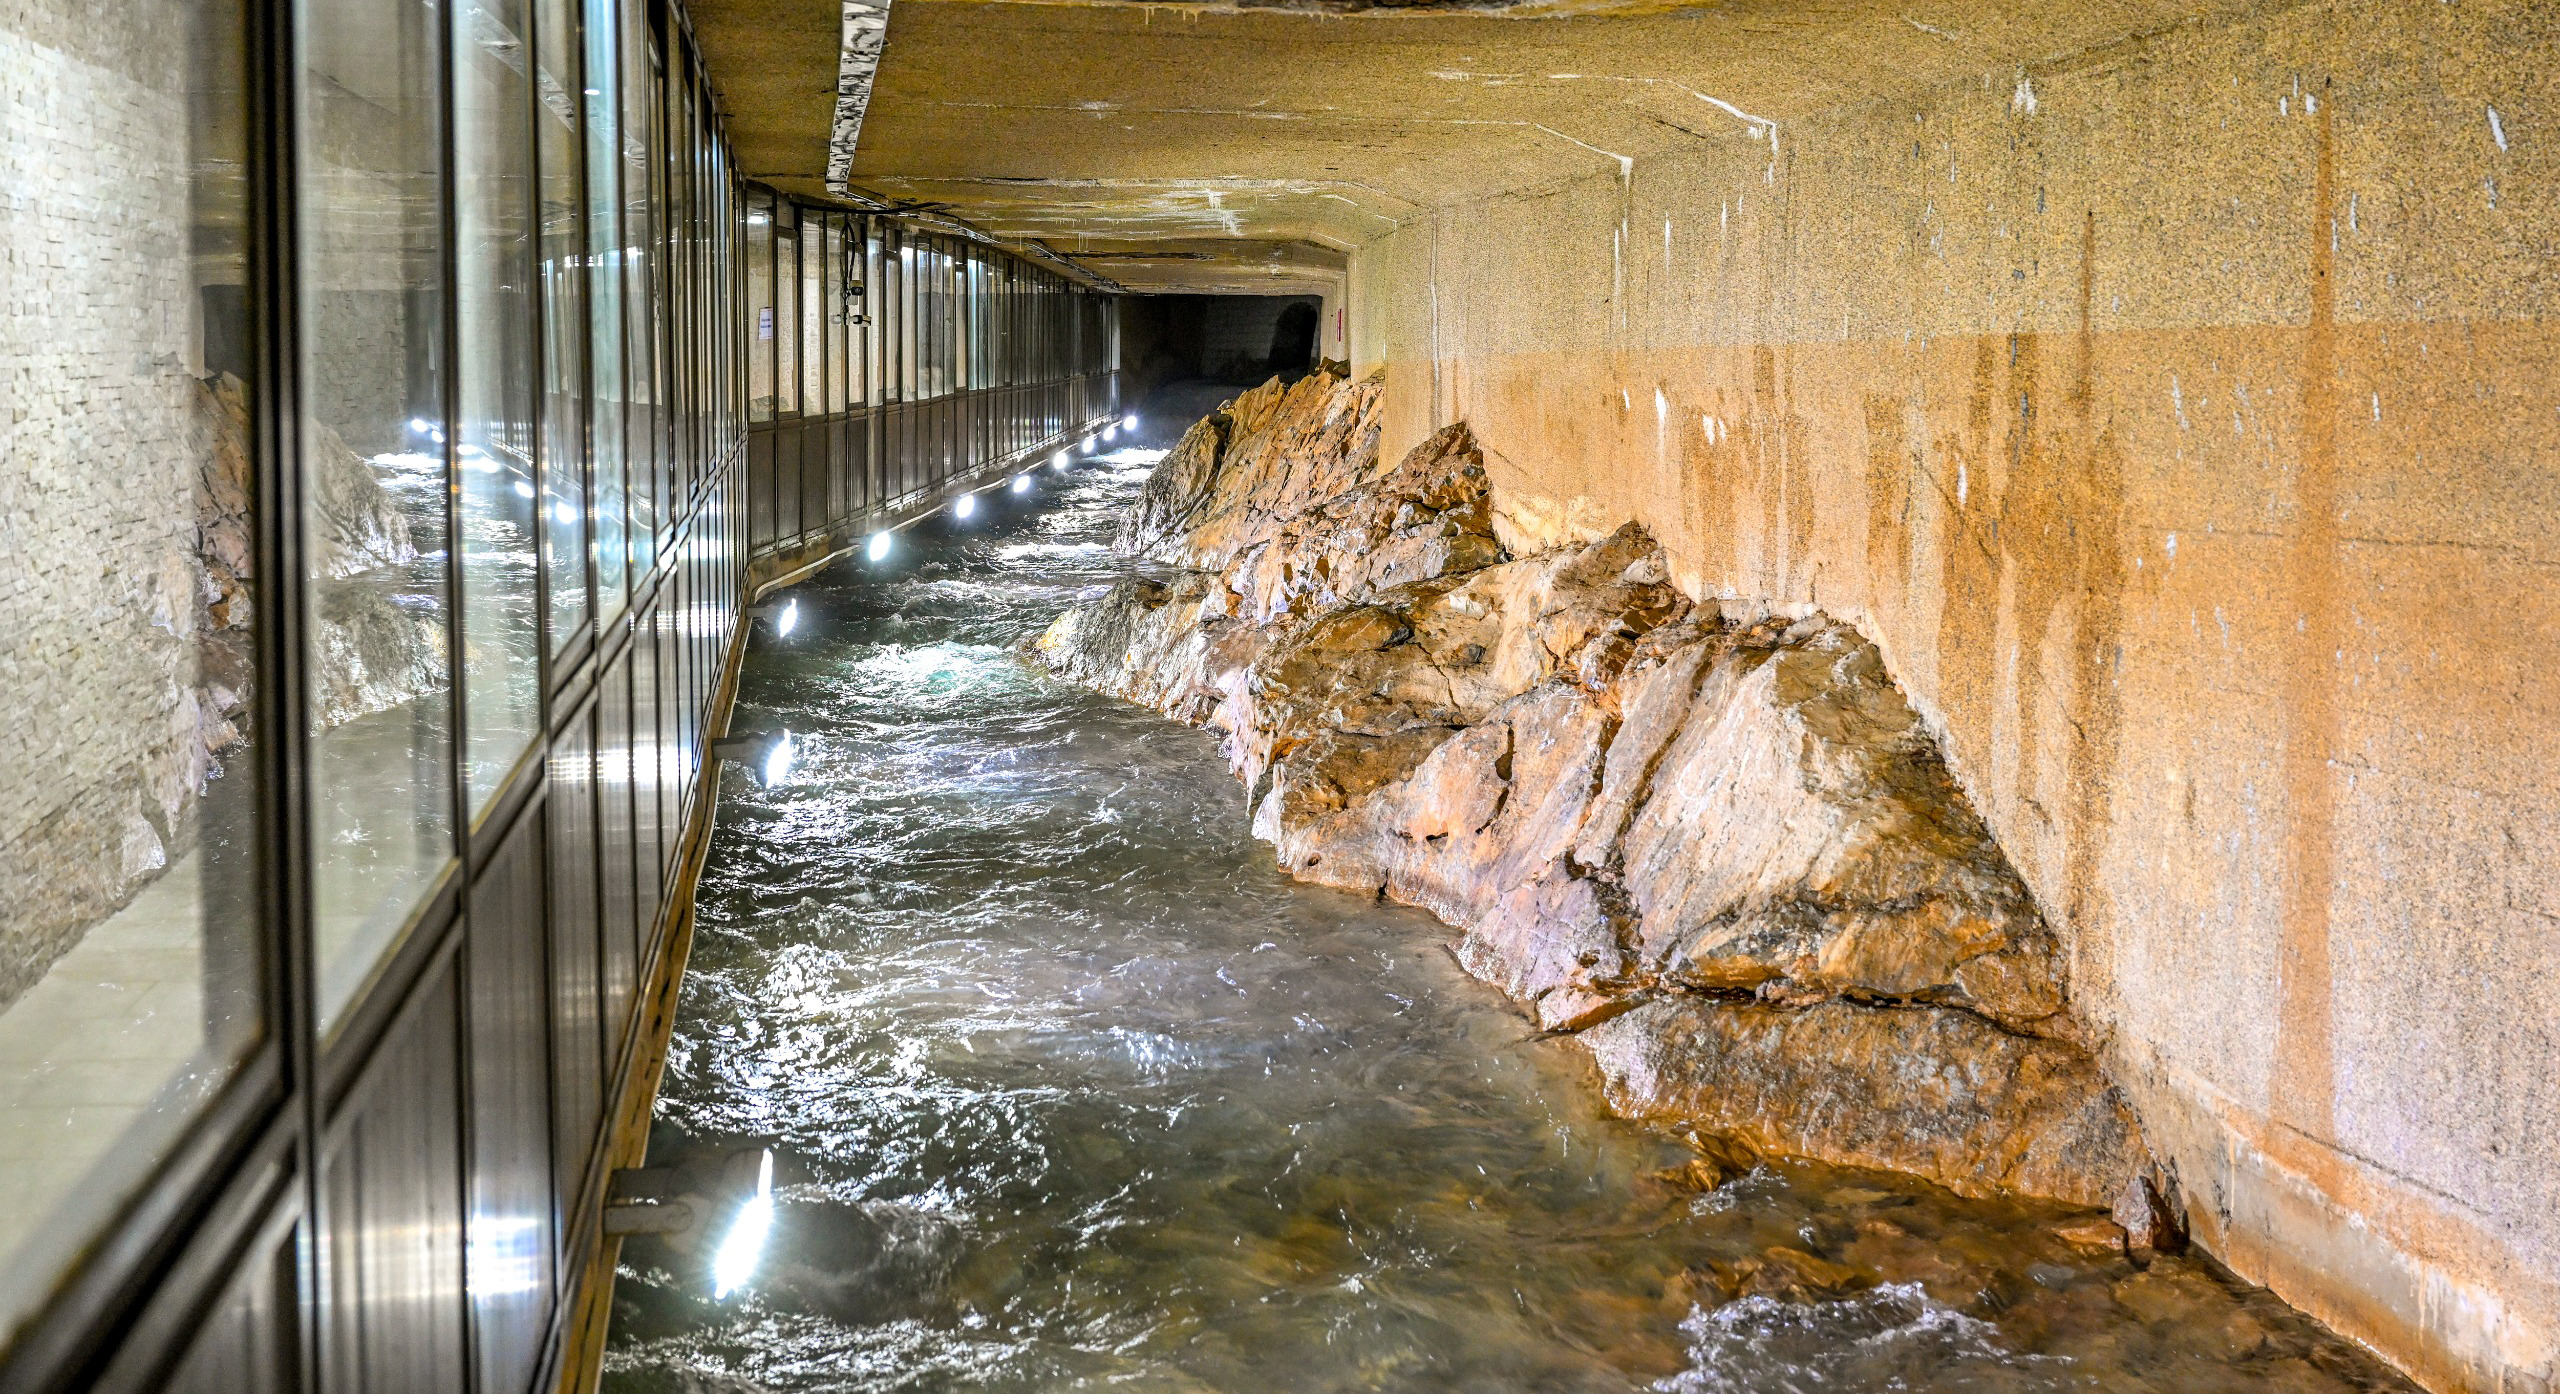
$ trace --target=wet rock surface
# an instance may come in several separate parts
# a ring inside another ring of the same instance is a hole
[[[2111,1205],[2147,1164],[2138,1124],[2088,1052],[2068,1004],[2057,942],[1870,643],[1827,617],[1694,605],[1670,584],[1659,549],[1639,527],[1530,557],[1507,556],[1493,533],[1483,464],[1460,423],[1389,468],[1377,462],[1377,387],[1323,376],[1254,390],[1189,431],[1148,484],[1116,546],[1167,566],[1061,616],[1034,646],[1051,670],[1221,733],[1230,763],[1252,791],[1252,828],[1300,878],[1424,907],[1460,930],[1459,962],[1518,1001],[1543,1030],[1583,1036],[1621,1111],[1738,1135],[1763,1152],[1910,1172],[1967,1195],[2019,1193],[2090,1206]]]

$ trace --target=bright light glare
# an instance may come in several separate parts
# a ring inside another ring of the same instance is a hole
[[[408,422],[410,430],[419,434],[425,434],[431,430],[431,425],[424,418],[414,417]]]
[[[892,534],[884,531],[875,533],[868,542],[867,553],[870,560],[877,562],[887,559],[892,547]]]
[[[1015,477],[1011,485],[1012,492],[1019,494],[1028,492],[1031,486],[1032,480],[1030,474],[1023,474]]]
[[[558,522],[565,525],[576,522],[578,518],[577,509],[567,501],[556,501],[553,507],[553,515]]]
[[[772,1159],[768,1151],[761,1160],[756,1194],[743,1205],[715,1253],[713,1271],[715,1298],[724,1298],[743,1285],[754,1273],[773,1221],[774,1207],[771,1192]]]
[[[1054,455],[1051,462],[1054,467],[1062,470],[1066,468],[1070,462],[1070,454],[1066,451],[1060,451]]]
[[[797,599],[794,598],[788,601],[777,619],[776,628],[777,637],[786,637],[791,634],[796,626],[798,611]]]
[[[539,1289],[545,1232],[542,1222],[533,1217],[477,1213],[471,1217],[467,1273],[472,1293],[499,1296],[532,1292]]]
[[[1115,423],[1106,427],[1102,433],[1102,441],[1109,442],[1115,440],[1120,429],[1120,427]]]
[[[535,489],[529,482],[520,480],[514,483],[514,491],[521,497],[529,499],[535,496]]]
[[[954,507],[954,517],[965,520],[973,516],[976,510],[976,498],[974,494],[960,496]]]
[[[1133,413],[1124,417],[1121,424],[1124,428],[1133,431],[1137,430],[1139,426],[1139,417]]]
[[[762,782],[768,786],[776,785],[789,778],[796,754],[794,738],[786,729],[769,749],[764,760]]]

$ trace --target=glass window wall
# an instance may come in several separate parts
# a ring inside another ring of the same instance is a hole
[[[804,223],[799,264],[798,323],[800,327],[801,399],[805,413],[818,416],[825,411],[827,354],[825,349],[824,214]]]
[[[459,494],[466,730],[465,770],[469,808],[476,815],[530,746],[540,728],[540,620],[537,603],[534,441],[533,196],[528,138],[532,97],[524,69],[524,0],[464,0],[453,9],[455,260],[457,396],[454,439]]]
[[[797,227],[789,222],[790,206],[782,204],[775,209],[774,243],[775,247],[774,278],[776,328],[774,342],[776,365],[777,410],[783,416],[798,415],[801,374],[799,363],[801,338],[798,297],[800,240]]]
[[[303,167],[300,178],[303,516],[318,1011],[325,1026],[349,1004],[453,855],[447,508],[451,451],[446,410],[440,9],[416,0],[305,0],[301,6]]]
[[[777,323],[773,273],[774,231],[770,196],[760,193],[751,194],[746,219],[747,249],[746,304],[754,326],[749,346],[748,380],[749,418],[759,424],[773,420],[776,413],[775,366]]]
[[[621,105],[615,0],[585,0],[582,19],[585,129],[592,413],[590,451],[597,617],[608,623],[623,614],[628,597],[625,344],[623,318]]]
[[[0,552],[0,662],[25,713],[0,733],[0,1188],[0,1344],[6,1343],[262,1036],[257,750],[276,706],[254,683],[256,465],[251,423],[261,383],[252,338],[243,8],[236,0],[203,0],[182,8],[110,9],[83,18],[77,45],[10,47],[11,117],[0,121],[0,168],[11,172],[8,215],[0,218],[0,281],[38,261],[42,286],[20,280],[0,332],[0,381],[82,385],[14,394],[3,463],[13,489]]]
[[[627,451],[632,482],[630,544],[632,576],[643,577],[656,565],[661,521],[667,517],[667,491],[656,418],[658,359],[652,282],[655,272],[653,210],[656,198],[653,182],[652,65],[643,3],[623,4],[620,37],[623,207],[622,244],[626,314]]]
[[[552,649],[557,654],[579,631],[589,615],[585,424],[587,315],[582,265],[585,243],[581,203],[579,110],[580,92],[577,11],[571,0],[535,0],[536,143],[540,269],[539,294],[543,336],[540,466],[544,540],[544,568]]]
[[[828,366],[825,385],[827,411],[832,414],[847,411],[849,297],[846,264],[845,217],[841,214],[828,214],[825,221],[825,252],[824,256],[827,353]]]

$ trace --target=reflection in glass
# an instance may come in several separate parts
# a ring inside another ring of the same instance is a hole
[[[459,367],[455,452],[458,467],[466,722],[465,768],[470,809],[477,814],[539,730],[539,618],[536,612],[536,493],[532,427],[533,365],[531,189],[527,133],[531,102],[523,65],[522,0],[462,0],[453,11],[457,359]]]
[[[0,1345],[139,1184],[262,1033],[253,714],[269,708],[253,682],[253,361],[249,314],[243,13],[237,0],[202,0],[184,7],[83,16],[77,45],[18,42],[24,6],[0,12],[11,86],[0,142],[11,208],[0,220],[0,281],[38,266],[40,275],[12,283],[11,316],[0,324],[0,381],[36,387],[13,395],[0,469],[13,484],[0,552],[0,655],[20,717],[0,729],[0,1214]]]
[[[620,109],[613,0],[584,0],[584,102],[587,163],[589,297],[594,408],[591,434],[597,613],[602,622],[619,617],[627,602],[626,506],[621,208]]]
[[[308,686],[319,1010],[324,1026],[348,1004],[452,855],[446,508],[449,466],[443,402],[439,10],[416,0],[306,0],[302,6],[302,423]]]
[[[580,198],[579,92],[576,12],[569,0],[536,0],[536,135],[540,293],[543,343],[540,461],[544,569],[553,653],[560,652],[588,615],[587,528],[584,433],[585,340],[584,239]]]

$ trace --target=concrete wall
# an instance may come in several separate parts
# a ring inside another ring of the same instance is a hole
[[[167,0],[99,6],[76,0],[0,0],[0,683],[13,713],[0,727],[0,1005],[15,997],[59,953],[183,849],[190,807],[206,773],[195,645],[204,619],[198,531],[200,478],[214,441],[196,374],[195,286],[190,269],[188,42],[186,8]]]
[[[1917,102],[1705,137],[1687,154],[1432,212],[1354,256],[1351,295],[1355,373],[1386,368],[1391,451],[1462,415],[1482,438],[1515,536],[1592,535],[1633,516],[1661,535],[1691,590],[1821,608],[1862,626],[1945,739],[1971,791],[2071,946],[2073,986],[2214,1254],[2442,1389],[2549,1390],[2560,1331],[2560,701],[2560,304],[2560,7],[2348,0],[2187,27],[1958,84]]]

